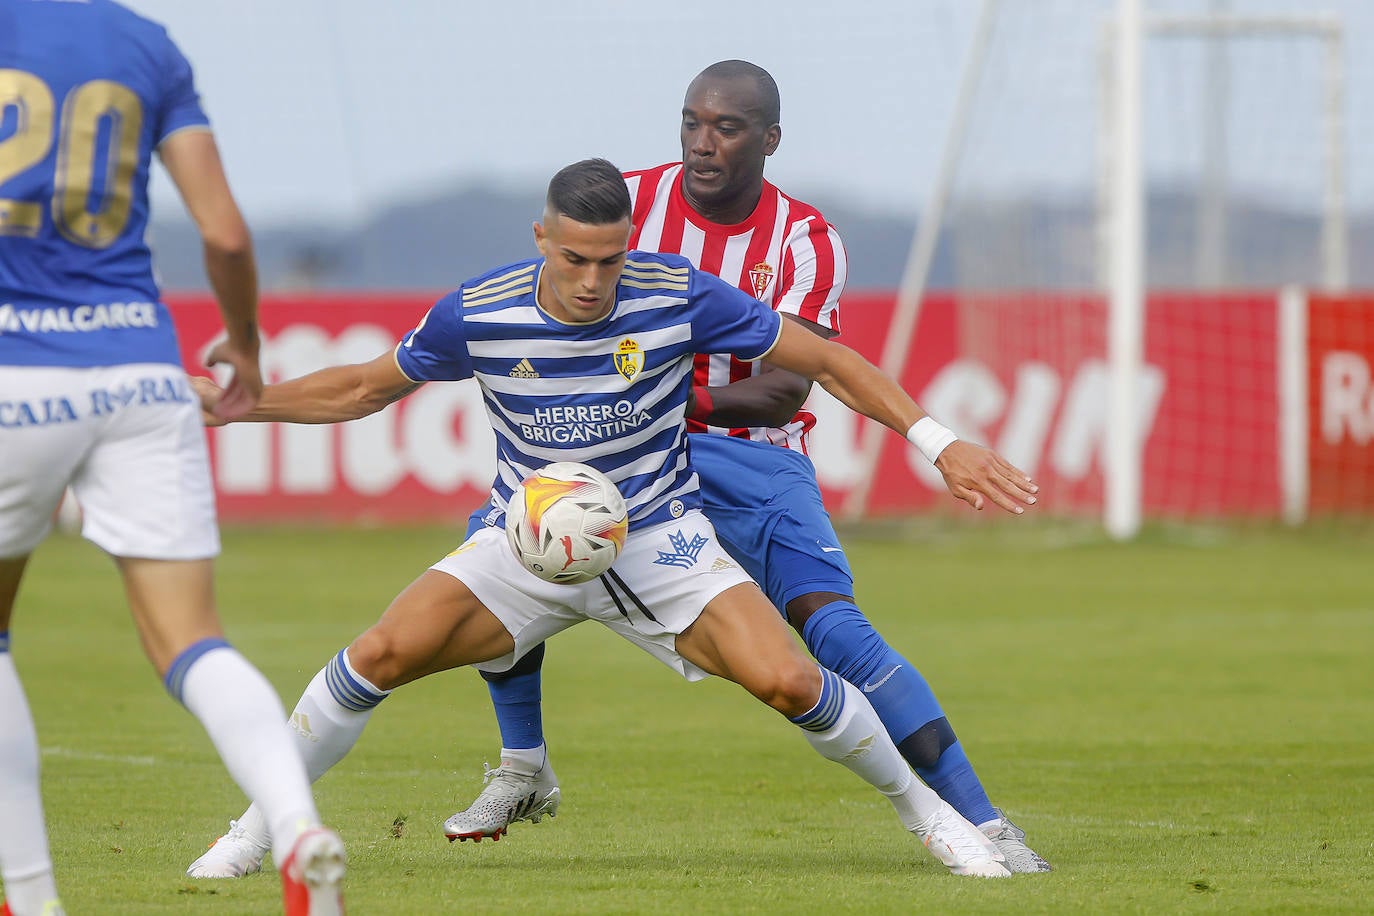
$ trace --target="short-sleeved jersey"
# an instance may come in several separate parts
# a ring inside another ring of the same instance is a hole
[[[174,131],[209,127],[196,93],[190,65],[162,27],[109,0],[0,0],[0,365],[91,366],[141,362],[180,363],[170,316],[161,303],[145,238],[149,210],[147,187],[152,152]]]
[[[717,225],[698,214],[684,198],[681,187],[682,163],[673,163],[625,174],[633,202],[631,246],[643,250],[677,253],[689,259],[700,270],[714,274],[780,312],[795,315],[819,325],[833,336],[840,331],[838,307],[846,277],[847,257],[839,235],[816,208],[790,197],[765,180],[759,204],[748,218],[737,225]],[[804,408],[782,428],[735,428],[711,427],[689,420],[690,431],[723,433],[807,452],[807,436],[817,418]],[[758,374],[763,368],[756,363],[744,363],[723,353],[698,358],[696,385],[721,386]]]
[[[599,469],[617,484],[627,502],[632,529],[668,521],[700,505],[697,477],[688,462],[684,416],[697,352],[723,352],[754,361],[772,349],[781,333],[781,318],[762,304],[714,276],[696,270],[682,257],[631,251],[619,282],[616,302],[606,317],[589,323],[562,323],[535,303],[542,258],[516,263],[477,277],[440,299],[396,348],[397,365],[413,382],[477,378],[497,440],[497,476],[491,493],[494,504],[504,511],[515,485],[536,469],[556,460],[578,461]]]

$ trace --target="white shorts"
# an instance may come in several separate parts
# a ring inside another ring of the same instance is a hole
[[[488,528],[478,531],[459,548],[431,567],[461,580],[501,622],[516,641],[514,652],[474,666],[494,673],[507,670],[530,649],[559,632],[587,619],[597,620],[691,681],[703,679],[708,674],[676,653],[676,637],[698,618],[708,602],[730,587],[753,581],[719,544],[709,521],[700,511],[691,510],[678,520],[631,533],[611,570],[591,582],[574,585],[547,583],[524,568],[514,556],[503,529]]]
[[[83,513],[82,535],[113,555],[157,559],[200,559],[219,554],[213,487],[199,403],[181,367],[164,364],[136,364],[89,368],[0,366],[0,558],[28,555],[47,534],[66,487],[71,486]]]

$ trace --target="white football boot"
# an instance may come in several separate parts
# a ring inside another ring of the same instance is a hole
[[[508,763],[494,770],[484,763],[484,789],[467,809],[453,815],[445,821],[444,832],[449,841],[471,839],[479,843],[485,836],[499,841],[511,823],[527,820],[537,824],[544,816],[555,817],[561,800],[561,793],[551,766],[546,761],[542,768],[534,774],[521,773]]]
[[[929,851],[956,875],[994,878],[1009,877],[1011,873],[1005,865],[1005,857],[992,840],[965,819],[946,802],[942,801],[937,812],[912,831]]]
[[[270,850],[270,841],[251,836],[238,821],[231,821],[229,831],[214,842],[207,851],[188,867],[187,875],[194,878],[237,878],[260,871],[265,856]]]

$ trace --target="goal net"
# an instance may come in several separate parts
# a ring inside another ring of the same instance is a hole
[[[1156,2],[1143,3],[1137,149],[1142,203],[1140,363],[1133,373],[1130,424],[1138,440],[1138,512],[1151,519],[1292,518],[1345,499],[1310,477],[1320,432],[1321,362],[1305,335],[1310,290],[1338,291],[1347,286],[1342,23],[1311,5],[1246,2]],[[943,205],[936,243],[921,276],[919,308],[902,376],[925,408],[961,435],[990,444],[1041,482],[1045,511],[1100,518],[1109,491],[1112,369],[1109,335],[1120,188],[1119,90],[1117,0],[1039,0],[989,4],[983,48],[971,52],[963,123],[950,134],[952,166],[932,198]],[[1352,466],[1351,485],[1358,488],[1369,454],[1347,440],[1358,434],[1374,440],[1374,404],[1366,355],[1341,362],[1345,439],[1323,455]],[[901,449],[890,443],[874,455],[878,480]]]

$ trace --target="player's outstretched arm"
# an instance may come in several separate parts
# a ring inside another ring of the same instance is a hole
[[[207,276],[218,301],[227,334],[227,346],[220,348],[216,361],[230,364],[233,372],[222,397],[216,402],[215,413],[226,418],[235,418],[255,405],[263,385],[259,366],[258,293],[256,269],[251,236],[229,187],[213,135],[208,130],[188,129],[173,133],[159,146],[159,154],[201,235]]]
[[[895,381],[851,348],[828,341],[784,321],[777,345],[766,357],[768,362],[816,381],[846,406],[885,425],[913,441],[940,470],[951,493],[981,511],[989,500],[1009,513],[1020,514],[1035,503],[1037,488],[1032,479],[992,450],[973,443],[956,439],[932,421],[915,427],[928,416]]]
[[[397,366],[393,352],[389,351],[366,363],[330,367],[284,382],[264,387],[262,396],[254,408],[236,417],[228,418],[215,409],[227,391],[207,378],[192,378],[192,384],[201,400],[203,417],[208,425],[215,426],[230,422],[288,422],[308,424],[338,423],[370,415],[416,390],[422,385],[405,376]],[[211,361],[216,352],[228,342],[217,345],[211,351]]]

